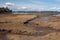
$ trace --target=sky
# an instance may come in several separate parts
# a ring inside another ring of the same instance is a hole
[[[60,0],[0,0],[0,7],[7,7],[11,9],[11,10],[20,11],[60,11]]]

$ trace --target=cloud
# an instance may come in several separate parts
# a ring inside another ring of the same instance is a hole
[[[15,3],[7,2],[4,4],[7,6],[13,6],[14,4]]]
[[[47,10],[52,11],[60,11],[60,7],[51,7]]]
[[[12,10],[20,10],[21,11],[22,10],[22,11],[29,11],[30,10],[31,11],[37,10],[37,11],[39,10],[42,9],[42,6],[36,4],[15,4],[15,5],[11,5],[11,3],[7,3],[12,6],[7,6],[7,7],[9,7],[10,9],[12,9]],[[6,5],[3,6],[6,7]],[[5,3],[6,4],[6,3]]]
[[[17,4],[9,2],[6,2],[4,5],[5,8],[6,6],[13,10],[17,10],[24,11],[38,11],[47,10],[47,9],[46,5],[47,7],[46,3],[35,0],[30,0],[31,3],[25,4]]]
[[[7,2],[3,5],[1,6],[5,7],[9,7],[9,8],[15,5],[13,4],[15,3]]]
[[[21,7],[22,9],[26,9],[28,7],[23,6],[25,7]]]
[[[14,6],[17,6],[17,10],[21,10],[30,11],[28,10],[33,11],[37,10],[35,11],[43,10],[43,6],[38,5],[34,4],[21,4],[17,5]]]
[[[27,11],[43,11],[54,10],[55,11],[56,10],[60,11],[60,5],[58,8],[57,5],[50,5],[44,2],[42,2],[35,0],[29,0],[33,3],[23,4],[16,4],[11,2],[7,2],[2,6],[7,7],[13,10],[14,10]]]

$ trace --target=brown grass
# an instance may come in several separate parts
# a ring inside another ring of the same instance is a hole
[[[27,26],[24,25],[24,22],[31,19],[35,18],[35,17],[39,18],[47,16],[51,16],[50,20],[48,21],[39,21],[31,22],[33,26],[37,24],[39,24],[36,26],[41,27],[52,27],[56,29],[60,29],[60,17],[58,16],[59,17],[51,15],[48,15],[44,14],[46,15],[40,14],[36,14],[38,15],[33,14],[29,15],[24,15],[14,14],[16,15],[12,14],[8,14],[4,15],[6,14],[1,14],[0,17],[0,29],[14,30],[17,31],[19,30],[24,31],[32,32],[36,31],[32,29]],[[28,36],[24,35],[26,36],[22,35],[14,35],[10,34],[4,35],[0,35],[0,39],[3,40],[4,37],[7,37],[8,40],[60,40],[59,36],[60,38],[60,32],[53,32],[51,33],[50,33],[45,36]],[[2,39],[1,36],[4,36]],[[37,16],[38,16],[39,17],[37,17]]]

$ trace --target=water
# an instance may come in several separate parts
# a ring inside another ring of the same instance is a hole
[[[58,15],[53,15],[56,16],[60,16],[60,14],[56,14]]]

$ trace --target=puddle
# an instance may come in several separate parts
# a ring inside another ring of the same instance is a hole
[[[40,17],[35,19],[29,22],[31,22],[42,21],[47,21],[51,20],[52,17],[51,16],[48,16],[44,17]]]
[[[52,17],[51,16],[48,16],[44,17],[40,17],[33,20],[26,22],[28,23],[24,25],[28,27],[31,29],[38,31],[39,32],[32,34],[35,36],[43,36],[53,32],[60,32],[60,29],[55,29],[51,27],[39,27],[38,24],[34,24],[34,22],[43,21],[50,21]]]
[[[34,24],[35,22],[46,21],[50,21],[52,17],[50,16],[47,16],[43,17],[39,17],[33,20],[29,21],[26,22],[25,26],[32,28],[31,29],[38,26],[38,24]]]

